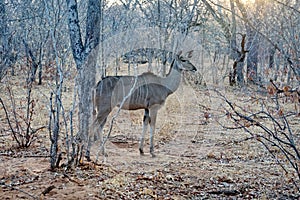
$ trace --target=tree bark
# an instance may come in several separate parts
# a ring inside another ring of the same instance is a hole
[[[14,57],[12,53],[12,48],[10,47],[9,38],[9,30],[7,22],[7,18],[5,6],[5,1],[0,1],[0,46],[0,81],[4,76],[5,74],[7,69],[8,69],[12,62]]]
[[[81,34],[78,15],[77,4],[77,0],[66,0],[68,8],[69,14],[68,19],[70,38],[73,55],[76,65],[78,72],[78,78],[79,114],[78,116],[79,124],[77,137],[82,145],[87,141],[88,137],[89,130],[89,126],[91,119],[91,109],[92,105],[91,98],[91,91],[95,84],[96,64],[98,54],[100,37],[100,29],[101,7],[101,1],[97,0],[89,0],[88,5],[87,13],[86,28],[85,43],[83,45]],[[76,152],[75,155],[82,155],[83,152]],[[79,151],[80,151],[84,148],[78,148]]]
[[[249,51],[247,58],[247,79],[248,83],[256,83],[257,81],[257,74],[258,56],[258,51],[259,45],[258,40],[258,36],[255,31],[248,27],[247,30],[248,39],[247,42],[247,48]]]
[[[84,49],[83,43],[82,40],[80,27],[79,22],[78,12],[77,7],[77,0],[65,0],[67,1],[68,13],[68,22],[70,39],[73,56],[73,57],[75,61],[77,70],[79,70],[81,69],[83,60],[82,53]]]
[[[269,47],[268,53],[269,59],[269,68],[272,69],[274,68],[275,62],[275,57],[276,49],[272,47]]]
[[[236,54],[238,53],[237,51],[238,47],[237,49],[236,34],[236,17],[235,8],[233,0],[230,0],[230,5],[232,16],[232,22],[231,31],[230,48],[230,57],[233,59],[237,58],[238,57],[240,56]]]

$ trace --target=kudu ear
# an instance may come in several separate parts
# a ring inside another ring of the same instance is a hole
[[[191,58],[193,53],[193,50],[189,51],[185,54],[187,54],[187,58]]]

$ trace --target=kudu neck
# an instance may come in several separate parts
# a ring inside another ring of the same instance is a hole
[[[167,75],[164,79],[164,83],[171,92],[172,93],[176,91],[178,89],[181,79],[182,70],[179,69],[178,65],[176,60],[174,59],[172,63],[168,73]]]

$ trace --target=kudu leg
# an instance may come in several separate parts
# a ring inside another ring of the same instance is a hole
[[[149,122],[150,122],[149,110],[147,109],[145,109],[144,117],[143,122],[143,127],[142,134],[140,139],[139,150],[141,155],[144,155],[143,146],[144,146],[144,142],[145,134],[147,131]]]
[[[102,131],[107,119],[107,117],[106,116],[103,120],[103,117],[97,117],[95,121],[94,120],[94,125],[92,127],[91,133],[88,138],[88,142],[86,152],[85,158],[86,156],[87,161],[91,161],[90,156],[90,150],[93,143],[100,139],[101,145],[102,145],[103,140],[103,136]],[[101,152],[104,156],[105,151],[104,148],[104,144],[101,148]],[[100,122],[102,123],[99,123]]]
[[[154,142],[155,126],[157,114],[159,107],[156,107],[156,106],[150,109],[150,120],[151,118],[150,123],[150,154],[153,156],[151,157],[155,157],[154,150]]]
[[[100,126],[99,131],[96,132],[100,135],[94,136],[98,138],[95,138],[95,140],[96,141],[100,139],[100,153],[103,155],[105,155],[105,147],[103,143],[104,142],[103,137],[103,128],[107,120],[107,119],[106,117]]]

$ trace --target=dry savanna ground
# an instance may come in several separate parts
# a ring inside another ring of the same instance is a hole
[[[299,195],[291,182],[292,174],[286,174],[276,163],[262,146],[241,130],[227,129],[220,127],[220,122],[228,126],[232,125],[222,110],[223,103],[213,91],[200,87],[196,89],[189,84],[182,84],[177,92],[169,97],[165,105],[158,114],[155,142],[156,157],[152,158],[149,153],[149,144],[147,140],[144,156],[140,156],[138,150],[138,141],[142,128],[143,111],[136,111],[132,112],[122,111],[116,120],[110,140],[106,143],[106,150],[108,157],[99,157],[97,164],[84,161],[81,166],[67,171],[60,169],[54,172],[49,170],[49,136],[46,128],[38,132],[35,142],[27,149],[18,149],[10,134],[2,129],[0,140],[0,199],[297,199]],[[34,85],[33,94],[34,98],[40,97],[35,110],[36,115],[34,119],[33,126],[47,125],[48,117],[47,107],[51,85],[44,84],[43,86]],[[242,98],[247,98],[248,94],[237,89],[225,89],[221,89],[232,101],[238,101]],[[15,96],[23,94],[22,88],[25,83],[14,78],[15,85],[19,87],[15,92]],[[72,100],[73,95],[71,86],[66,88],[64,100],[68,102]],[[97,144],[92,147],[92,159],[96,159],[97,151]],[[1,113],[1,124],[5,124],[5,117],[2,108]],[[1,86],[1,97],[4,93],[5,87]],[[62,144],[59,150],[64,153],[65,149]],[[64,133],[61,133],[60,141],[64,139]],[[24,97],[18,96],[20,102]],[[107,132],[108,124],[104,130]]]

